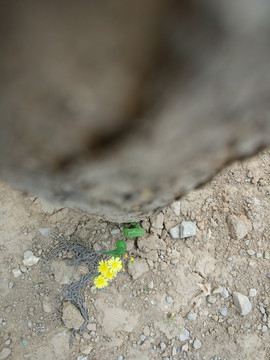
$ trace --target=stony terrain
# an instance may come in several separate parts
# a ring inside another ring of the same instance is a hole
[[[77,240],[96,251],[113,249],[116,241],[123,238],[121,225],[91,218],[71,209],[50,205],[38,198],[17,192],[5,184],[0,184],[0,243],[1,247],[0,314],[0,359],[63,360],[155,360],[197,359],[208,360],[270,360],[270,229],[270,151],[266,150],[257,156],[242,163],[235,163],[220,173],[206,187],[192,192],[180,202],[176,202],[150,219],[142,219],[141,225],[148,232],[144,237],[127,241],[128,255],[134,258],[108,287],[99,292],[90,281],[83,292],[90,321],[84,334],[76,334],[72,348],[69,347],[71,328],[81,326],[82,316],[69,301],[63,304],[55,303],[56,296],[73,277],[78,278],[87,271],[82,265],[74,275],[74,269],[63,260],[65,253],[50,262],[44,260],[48,251],[59,242],[60,238]],[[61,314],[56,313],[54,305],[60,306]]]

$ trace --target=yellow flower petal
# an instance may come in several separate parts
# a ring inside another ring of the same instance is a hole
[[[101,289],[107,286],[108,284],[108,280],[101,275],[100,275],[96,277],[94,281],[95,286],[99,289]]]
[[[111,272],[115,273],[119,272],[122,268],[122,262],[119,257],[116,258],[112,257],[112,258],[108,260],[108,265]]]
[[[108,261],[101,260],[99,263],[98,270],[102,275],[106,276],[106,275],[109,270]]]

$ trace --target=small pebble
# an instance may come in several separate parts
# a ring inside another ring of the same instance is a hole
[[[180,341],[186,341],[189,337],[190,334],[188,330],[184,328],[183,328],[179,336]]]
[[[262,256],[262,253],[258,252],[256,255],[257,258],[262,258],[263,254]]]
[[[173,304],[174,301],[172,297],[166,297],[166,302],[169,304]]]
[[[247,254],[251,256],[253,256],[255,253],[255,251],[250,249],[251,250],[247,250]]]
[[[147,337],[143,334],[141,334],[140,337],[140,342],[144,342],[145,341]]]
[[[182,347],[182,351],[183,351],[187,352],[188,350],[188,343],[184,344]]]
[[[14,285],[14,284],[11,280],[8,285],[9,289],[12,289]]]
[[[162,341],[159,345],[161,350],[164,351],[165,347],[166,349],[166,344],[163,342]]]
[[[195,348],[196,350],[200,348],[202,344],[201,345],[201,341],[199,339],[195,339],[193,343],[194,350]]]
[[[224,307],[219,310],[219,311],[222,316],[227,316],[227,307]]]
[[[259,309],[262,314],[265,314],[265,308],[262,306],[260,306]]]
[[[262,330],[262,332],[267,332],[268,331],[268,327],[265,325],[263,325]]]
[[[195,321],[197,317],[197,314],[193,312],[190,312],[187,316],[188,320],[193,321]]]
[[[111,235],[115,235],[120,233],[120,230],[116,228],[112,230],[111,231]]]
[[[183,221],[180,226],[180,236],[181,238],[185,238],[193,236],[197,235],[196,234],[196,230],[197,228],[195,223],[193,222],[187,221]]]
[[[207,299],[208,303],[213,304],[217,301],[217,298],[213,296],[210,295],[210,297],[209,295]]]
[[[175,239],[179,239],[180,237],[180,230],[179,226],[180,225],[176,226],[170,229],[169,232],[172,238]]]
[[[225,288],[224,288],[221,294],[221,297],[225,299],[229,297],[229,293],[227,289]]]
[[[123,360],[124,359],[122,355],[120,355],[119,357],[118,355],[118,360]]]
[[[5,360],[3,359],[9,358],[7,357],[11,354],[11,350],[8,348],[3,348],[1,352],[0,353],[0,360]]]
[[[22,274],[21,270],[16,268],[17,269],[13,269],[12,271],[13,275],[16,279],[18,277]]]
[[[251,297],[255,297],[257,294],[257,290],[252,288],[252,289],[249,290],[249,296]]]

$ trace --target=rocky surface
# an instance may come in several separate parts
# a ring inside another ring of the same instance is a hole
[[[0,297],[0,359],[63,360],[222,360],[265,360],[270,358],[270,260],[269,256],[270,220],[270,151],[266,150],[256,157],[242,163],[236,163],[225,169],[207,186],[190,194],[178,202],[162,210],[155,217],[142,219],[141,225],[148,231],[143,238],[127,240],[128,255],[134,258],[108,287],[99,292],[90,282],[83,291],[89,322],[85,332],[76,334],[72,348],[69,347],[71,328],[80,326],[84,319],[69,301],[63,304],[55,303],[56,297],[73,276],[77,279],[84,270],[73,273],[72,268],[63,259],[70,254],[61,253],[60,258],[48,263],[44,259],[47,250],[57,244],[59,237],[74,238],[97,250],[114,248],[116,241],[123,237],[120,224],[98,221],[69,208],[52,208],[38,198],[16,192],[4,184],[0,184]],[[184,220],[196,224],[196,235],[185,238],[172,238],[170,229],[180,225]],[[23,261],[33,256],[40,259],[33,264],[24,265]],[[56,312],[54,305],[59,308],[60,313]]]

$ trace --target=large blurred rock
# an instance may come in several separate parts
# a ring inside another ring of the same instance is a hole
[[[48,2],[32,0],[25,2],[15,0],[1,2],[0,52],[0,106],[1,112],[0,135],[0,179],[10,182],[14,186],[79,209],[91,214],[120,222],[144,217],[208,179],[229,161],[252,154],[270,142],[270,24],[270,2],[263,0],[194,1],[157,0],[135,1],[62,1]]]

